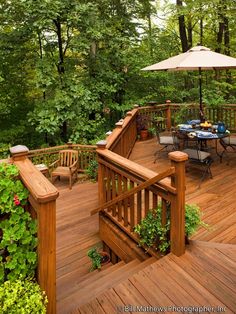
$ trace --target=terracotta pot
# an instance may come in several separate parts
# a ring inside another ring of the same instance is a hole
[[[110,261],[110,255],[106,252],[104,251],[99,254],[102,256],[101,264],[102,266],[108,264]]]
[[[142,140],[146,140],[148,137],[148,130],[141,130],[140,133],[140,139]]]

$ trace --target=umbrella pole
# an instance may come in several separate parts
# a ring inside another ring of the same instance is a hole
[[[203,104],[202,103],[202,71],[200,66],[199,68],[199,88],[200,104],[199,110],[200,112],[200,121],[203,122],[204,120]]]

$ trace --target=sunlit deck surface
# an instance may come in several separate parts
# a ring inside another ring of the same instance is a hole
[[[141,266],[135,262],[122,271],[123,275],[119,274],[119,265],[108,268],[98,274],[99,278],[90,277],[96,275],[96,271],[88,274],[91,263],[86,255],[89,248],[100,243],[98,231],[98,215],[90,217],[90,211],[98,206],[97,184],[89,182],[76,183],[70,192],[67,182],[62,181],[55,183],[61,193],[57,202],[57,314],[76,313],[117,313],[117,305],[122,312],[124,305],[143,306],[216,306],[226,307],[226,313],[236,313],[236,294],[235,290],[236,278],[236,212],[236,156],[232,153],[228,166],[225,158],[221,164],[218,157],[214,155],[214,162],[212,166],[213,179],[206,179],[198,190],[199,172],[190,168],[186,175],[186,202],[198,204],[201,208],[203,213],[203,220],[211,226],[207,230],[202,228],[192,237],[193,242],[186,249],[186,253],[179,258],[170,254],[158,261],[152,261]],[[167,153],[162,153],[155,165],[153,155],[157,148],[156,140],[152,139],[142,142],[137,142],[129,159],[157,172],[164,170],[169,163]],[[115,277],[112,272],[112,267],[116,267],[115,271],[119,276],[119,280],[114,280]],[[127,312],[135,312],[135,307]],[[103,278],[107,278],[106,283],[102,282]],[[92,297],[88,297],[89,293]]]

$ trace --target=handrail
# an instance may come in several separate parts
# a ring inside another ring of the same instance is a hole
[[[118,122],[116,123],[116,127],[110,135],[106,138],[107,144],[106,143],[106,148],[120,155],[121,156],[128,158],[129,155],[135,143],[137,135],[136,120],[136,116],[138,112],[138,107],[137,109],[133,109],[132,111],[127,112],[126,117]]]
[[[176,125],[176,115],[183,105],[184,104],[172,103],[168,100],[165,104],[155,104],[154,101],[152,106],[139,107],[139,112],[151,118],[150,120],[154,118],[157,114],[165,118],[166,118],[165,125],[166,129],[170,129],[171,127]],[[236,104],[226,104],[216,108],[204,105],[204,109],[205,115],[207,119],[213,121],[213,122],[222,121],[227,125],[228,129],[232,131],[236,131]],[[191,119],[195,119],[199,117],[199,104],[193,103],[185,104],[186,107],[189,108],[189,114]]]
[[[156,172],[155,172],[140,165],[113,152],[109,150],[96,150],[98,151],[100,156],[103,156],[107,158],[111,161],[121,166],[125,171],[129,171],[137,175],[137,174],[145,180],[148,180],[156,176]],[[169,179],[165,178],[166,179],[162,179],[159,183],[159,185],[168,191],[174,194],[176,193],[176,189],[171,186],[170,181]]]
[[[27,157],[28,151],[27,147],[19,145],[10,149],[13,162],[17,167],[19,169],[20,177],[25,186],[30,191],[29,201],[31,208],[29,209],[35,213],[32,215],[37,217],[37,225],[38,245],[37,249],[38,253],[38,261],[37,276],[38,282],[44,292],[45,291],[48,299],[47,314],[56,314],[56,200],[59,194],[57,189],[47,179],[32,163]]]
[[[91,215],[93,215],[102,210],[106,208],[116,204],[118,202],[123,200],[132,195],[136,193],[165,178],[175,173],[175,169],[173,166],[165,171],[146,181],[142,183],[136,187],[118,196],[95,209],[91,211]]]

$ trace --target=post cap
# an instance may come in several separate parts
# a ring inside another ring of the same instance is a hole
[[[18,145],[11,147],[10,150],[11,155],[22,154],[20,155],[26,154],[30,151],[29,150],[25,145]]]
[[[100,141],[96,143],[97,147],[97,148],[101,149],[105,149],[107,144],[107,141],[105,140],[100,140]]]
[[[173,151],[175,152],[170,152],[168,155],[169,159],[176,162],[180,162],[188,160],[188,155],[186,153],[179,151]]]

